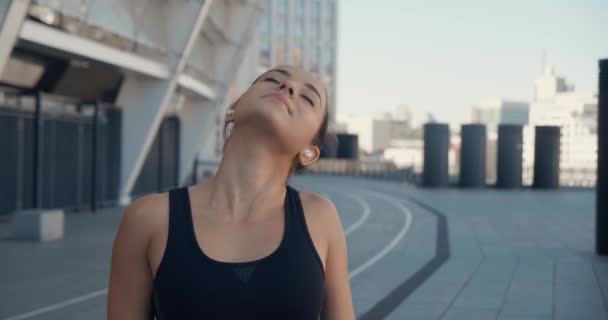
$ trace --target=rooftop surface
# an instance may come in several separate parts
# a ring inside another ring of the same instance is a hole
[[[608,258],[594,255],[595,209],[595,194],[593,190],[519,191],[494,190],[422,189],[408,184],[350,177],[316,176],[296,176],[291,183],[295,188],[316,192],[331,199],[338,209],[347,237],[349,253],[349,268],[354,305],[358,319],[493,319],[508,320],[559,319],[608,319]],[[35,319],[105,319],[106,296],[112,243],[122,212],[122,208],[109,208],[95,213],[71,213],[66,215],[65,239],[47,243],[32,243],[9,240],[7,225],[0,225],[0,284],[0,320]]]

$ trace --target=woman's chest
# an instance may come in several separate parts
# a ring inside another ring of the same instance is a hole
[[[285,318],[295,319],[301,315],[318,315],[322,306],[324,290],[324,280],[323,271],[311,255],[304,252],[291,252],[283,251],[267,259],[254,263],[235,264],[211,262],[199,259],[194,253],[181,255],[181,260],[173,259],[164,261],[154,284],[154,299],[155,307],[169,318],[179,318],[181,310],[190,310],[188,314],[196,314],[207,319],[210,315],[223,313],[224,316],[242,314],[272,316],[281,315]]]

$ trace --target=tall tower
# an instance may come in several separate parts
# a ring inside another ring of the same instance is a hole
[[[265,0],[261,3],[265,9],[259,21],[254,41],[256,46],[253,54],[255,58],[252,62],[253,70],[256,74],[276,65],[289,64],[297,66],[316,74],[327,85],[329,97],[330,128],[333,128],[335,122],[336,94],[337,18],[338,0]]]

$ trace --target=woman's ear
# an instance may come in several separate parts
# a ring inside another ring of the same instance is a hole
[[[236,106],[236,102],[235,102],[228,107],[225,113],[224,122],[223,138],[225,142],[232,130],[234,125],[234,114],[235,112],[234,107]]]
[[[226,111],[224,119],[225,124],[226,123],[232,123],[234,120],[234,109],[230,108],[229,107]]]
[[[298,158],[301,165],[303,166],[307,166],[317,161],[320,155],[320,150],[318,147],[314,146],[309,146],[298,154]]]
[[[227,108],[224,119],[225,124],[234,122],[234,117],[236,108],[240,99],[241,98],[239,98]]]

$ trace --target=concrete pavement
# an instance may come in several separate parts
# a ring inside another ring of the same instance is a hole
[[[608,319],[608,260],[594,255],[594,192],[589,190],[529,191],[506,191],[492,190],[466,191],[454,189],[434,190],[419,189],[408,184],[350,177],[312,176],[297,176],[291,181],[295,187],[320,193],[330,198],[338,209],[347,237],[349,252],[349,268],[356,312],[359,319],[538,319]],[[122,212],[120,208],[102,210],[95,214],[86,213],[68,214],[66,220],[65,239],[55,242],[40,244],[6,240],[6,225],[0,225],[0,252],[3,260],[0,267],[0,319],[105,319],[106,293],[112,242]]]

